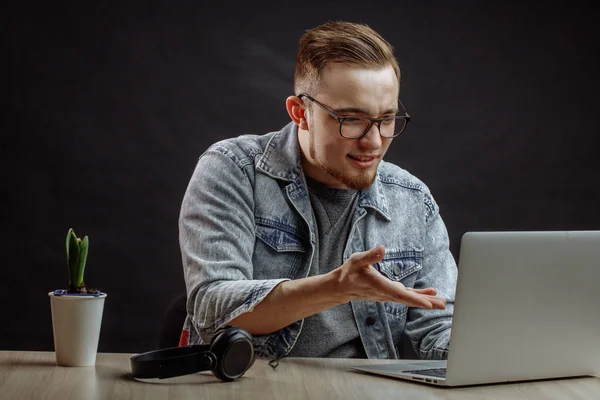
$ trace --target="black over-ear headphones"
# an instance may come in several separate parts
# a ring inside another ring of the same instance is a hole
[[[148,352],[132,356],[130,360],[133,378],[157,378],[162,379],[211,370],[214,376],[223,381],[231,381],[242,376],[252,365],[255,359],[252,337],[249,333],[240,328],[229,327],[218,332],[212,339],[210,345],[193,345],[181,347],[176,347]]]

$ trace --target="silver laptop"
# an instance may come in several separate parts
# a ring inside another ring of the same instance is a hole
[[[447,361],[428,361],[422,365],[408,360],[376,365],[355,365],[354,370],[444,386],[456,386],[594,375],[600,373],[600,231],[550,231],[546,232],[468,232],[462,237],[458,271],[458,277],[452,331]]]

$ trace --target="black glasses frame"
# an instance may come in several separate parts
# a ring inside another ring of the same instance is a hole
[[[359,139],[365,136],[370,130],[374,124],[377,124],[380,136],[387,139],[399,136],[406,128],[411,117],[407,112],[400,100],[397,101],[405,115],[396,115],[392,117],[376,118],[360,116],[341,116],[336,113],[320,102],[306,94],[300,94],[296,96],[301,99],[304,97],[315,103],[332,117],[340,122],[339,132],[342,137],[349,139]],[[363,119],[371,122],[361,136],[355,137],[347,137],[342,134],[342,125],[344,121],[350,119]],[[396,120],[400,118],[405,120],[404,126],[400,132],[391,136],[383,136],[381,133],[381,123],[384,121],[388,121],[392,119]]]

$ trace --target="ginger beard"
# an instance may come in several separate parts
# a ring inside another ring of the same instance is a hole
[[[350,189],[360,190],[368,189],[374,181],[376,176],[376,169],[372,173],[366,170],[355,176],[350,176],[339,170],[331,167],[319,159],[317,158],[315,146],[315,132],[314,121],[312,118],[309,122],[309,154],[311,158],[316,164],[316,165],[331,177],[337,180]]]

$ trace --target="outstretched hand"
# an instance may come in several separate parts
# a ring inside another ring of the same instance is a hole
[[[367,251],[354,253],[348,259],[338,270],[339,276],[339,290],[352,300],[364,300],[386,302],[398,302],[413,307],[420,307],[428,309],[445,309],[446,303],[444,299],[436,295],[436,290],[433,288],[417,289],[405,287],[402,283],[390,280],[379,272],[371,265],[384,259],[385,248],[380,245]]]

